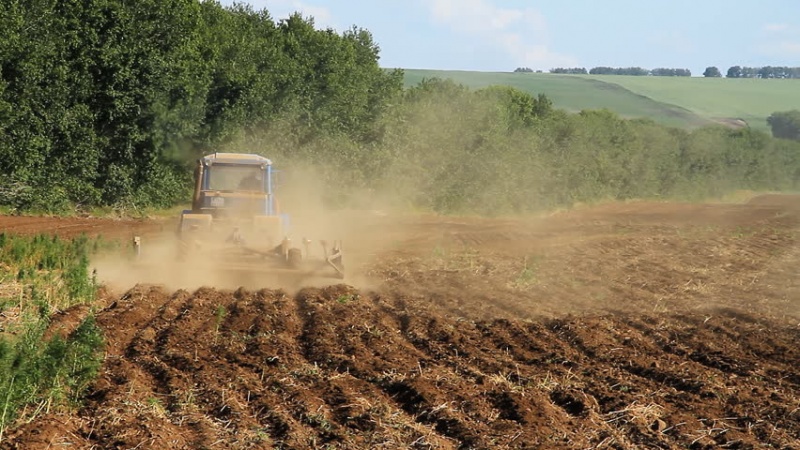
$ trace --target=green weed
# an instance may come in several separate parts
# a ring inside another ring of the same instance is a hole
[[[343,294],[339,296],[338,296],[336,300],[337,303],[342,304],[346,304],[352,302],[357,301],[359,297],[358,294]]]
[[[541,258],[537,256],[529,257],[527,256],[523,258],[522,266],[515,279],[510,284],[512,288],[519,289],[524,289],[537,283],[537,274]]]
[[[55,407],[68,407],[78,404],[82,395],[95,377],[101,363],[102,336],[93,315],[89,315],[66,337],[46,334],[52,314],[78,304],[90,303],[96,299],[97,282],[89,273],[89,254],[106,246],[103,242],[82,237],[69,240],[47,235],[21,236],[0,232],[0,309],[14,311],[14,320],[7,322],[0,335],[0,398],[0,439],[7,428],[17,420],[28,420]]]
[[[224,305],[218,305],[215,311],[214,316],[214,344],[216,346],[219,335],[220,329],[224,320],[228,313],[228,312]]]
[[[17,419],[29,419],[41,412],[48,412],[55,406],[73,406],[78,404],[82,395],[96,376],[102,361],[101,351],[103,342],[100,330],[95,321],[94,317],[90,315],[66,339],[56,335],[47,340],[43,339],[48,322],[44,320],[36,320],[31,322],[22,334],[12,338],[0,338],[0,391],[5,393],[4,397],[0,398],[2,414],[0,418],[0,441],[6,428]],[[19,417],[19,412],[27,405],[35,405],[33,409],[26,409],[26,413]]]

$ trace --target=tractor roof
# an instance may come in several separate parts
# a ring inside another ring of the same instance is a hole
[[[272,165],[271,160],[262,156],[254,154],[236,153],[224,153],[217,152],[207,155],[201,159],[207,165],[216,163],[239,164],[243,164]]]

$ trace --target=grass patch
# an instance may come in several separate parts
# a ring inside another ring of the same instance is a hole
[[[96,300],[97,285],[93,275],[89,271],[89,255],[110,245],[99,239],[90,240],[86,236],[68,240],[49,235],[21,236],[0,233],[0,307],[3,313],[0,317],[0,442],[6,429],[18,421],[30,421],[39,414],[57,408],[75,406],[96,375],[101,363],[103,339],[93,315],[89,314],[75,329],[66,336],[47,332],[53,314],[79,304],[90,304]]]

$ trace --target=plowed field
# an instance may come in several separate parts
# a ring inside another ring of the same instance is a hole
[[[255,285],[238,289],[142,284],[132,287],[110,283],[97,318],[106,338],[106,355],[102,373],[79,410],[51,412],[12,430],[0,448],[227,449],[258,448],[671,448],[800,448],[800,245],[800,196],[761,196],[745,204],[626,203],[605,205],[527,219],[413,217],[367,214],[340,218],[359,239],[347,239],[348,278],[345,284],[294,289]],[[128,224],[96,221],[86,231],[119,230],[131,225],[139,232],[160,230],[161,223]],[[52,327],[72,324],[85,307],[56,315]],[[57,219],[24,230],[30,231],[64,230]],[[0,228],[14,229],[20,219],[0,217]]]

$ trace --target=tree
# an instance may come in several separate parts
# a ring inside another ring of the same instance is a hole
[[[728,69],[726,76],[728,78],[738,78],[742,77],[742,67],[737,65],[738,66],[733,66]]]
[[[777,138],[796,140],[800,141],[800,110],[791,110],[793,111],[775,112],[767,118],[767,122],[771,127],[773,136]]]
[[[717,67],[713,66],[708,66],[705,70],[703,74],[704,77],[721,77],[722,75],[720,71]]]

